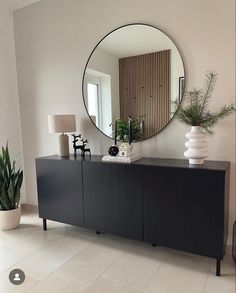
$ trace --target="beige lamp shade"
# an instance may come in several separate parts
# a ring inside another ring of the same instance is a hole
[[[75,115],[48,115],[48,121],[49,133],[61,133],[61,135],[59,135],[59,155],[62,156],[69,156],[69,141],[68,136],[64,133],[75,132],[76,130],[76,126]]]
[[[75,132],[76,130],[76,126],[75,115],[48,115],[48,121],[49,133],[64,133]]]

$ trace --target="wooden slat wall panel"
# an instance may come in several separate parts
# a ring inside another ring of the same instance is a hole
[[[164,51],[156,52],[148,54],[123,58],[119,59],[120,89],[120,108],[121,118],[127,120],[128,116],[136,118],[143,114],[144,118],[144,136],[147,138],[155,134],[169,122],[170,118],[170,50],[166,50]]]

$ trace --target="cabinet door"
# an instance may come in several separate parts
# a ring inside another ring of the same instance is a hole
[[[139,167],[131,165],[96,162],[86,162],[85,160],[83,169],[84,187],[84,201],[85,227],[91,228],[103,232],[122,236],[134,239],[143,239],[142,224],[142,188]]]
[[[155,167],[148,167],[143,169],[143,191],[144,213],[144,240],[150,242],[174,248],[197,253],[213,257],[222,258],[223,254],[224,205],[224,172],[210,170]]]
[[[37,180],[38,192],[39,214],[40,217],[70,224],[82,226],[83,224],[83,204],[82,181],[82,164],[78,161],[43,159],[36,159]]]

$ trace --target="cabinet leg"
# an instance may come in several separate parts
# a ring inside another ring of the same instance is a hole
[[[102,233],[100,231],[96,231],[97,236],[98,235]]]
[[[153,242],[152,246],[155,247],[158,245],[154,243]]]
[[[45,219],[43,219],[43,230],[46,231],[47,229],[47,220]]]
[[[217,258],[216,263],[216,276],[220,276],[221,264],[221,260],[218,260]]]

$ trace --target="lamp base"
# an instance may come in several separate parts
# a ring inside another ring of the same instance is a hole
[[[59,137],[59,156],[65,157],[69,156],[69,142],[68,135],[64,134],[61,134]]]

